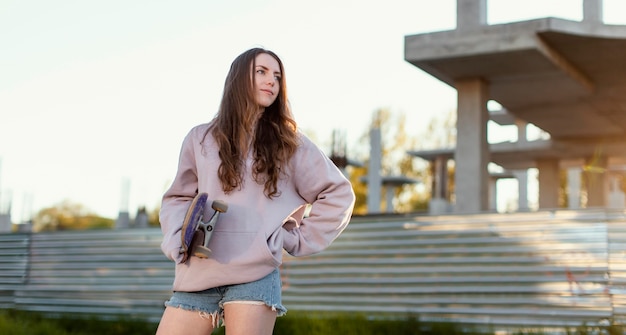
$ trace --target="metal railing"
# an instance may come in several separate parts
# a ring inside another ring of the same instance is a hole
[[[494,326],[572,326],[601,324],[610,320],[620,324],[626,323],[626,217],[622,211],[586,210],[530,213],[398,218],[390,216],[377,219],[370,217],[356,218],[330,248],[318,255],[298,258],[286,256],[282,270],[284,303],[289,310],[362,312],[375,315],[414,315],[426,320],[440,320]],[[145,229],[0,235],[0,307],[56,314],[69,313],[89,313],[114,317],[120,315],[158,321],[163,310],[163,302],[170,296],[174,265],[162,255],[159,248],[161,232],[154,229]]]

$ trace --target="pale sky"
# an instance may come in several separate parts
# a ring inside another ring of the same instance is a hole
[[[263,0],[172,0],[94,1],[0,0],[0,211],[5,211],[11,201],[14,223],[27,218],[42,208],[52,206],[65,199],[82,204],[99,215],[115,218],[121,206],[127,206],[121,195],[124,181],[129,181],[128,208],[133,217],[138,206],[146,206],[150,210],[159,206],[161,196],[175,174],[181,141],[189,129],[212,118],[218,106],[225,76],[233,59],[247,48],[261,46],[275,51],[284,62],[290,100],[297,121],[327,153],[332,129],[346,131],[349,148],[366,130],[373,112],[381,107],[408,115],[409,128],[419,135],[432,118],[456,108],[456,91],[404,61],[404,37],[411,34],[453,29],[456,21],[456,0],[319,1]],[[491,24],[551,16],[574,20],[582,19],[582,0],[488,0],[488,19]],[[605,22],[623,24],[626,20],[618,16],[626,10],[623,0],[604,0]]]

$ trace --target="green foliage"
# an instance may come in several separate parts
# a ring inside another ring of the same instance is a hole
[[[626,334],[624,326],[620,325],[616,325],[613,321],[609,321],[609,323],[605,326],[589,326],[584,323],[577,327],[564,329],[564,333],[568,335],[588,335],[595,334],[618,335],[622,335]],[[513,332],[512,331],[512,335],[544,335],[551,334],[555,333],[554,330],[544,330],[541,328],[531,328],[529,329],[523,329]]]
[[[101,334],[114,335],[123,335],[127,334],[140,335],[153,335],[156,331],[157,325],[139,320],[132,320],[121,317],[113,321],[99,319],[95,317],[85,318],[73,318],[68,316],[64,316],[59,318],[47,318],[37,313],[11,310],[0,310],[0,334],[25,335],[97,335]]]
[[[285,316],[277,319],[273,335],[322,335],[333,334],[356,335],[488,335],[495,332],[484,330],[480,331],[472,327],[448,322],[424,322],[412,314],[403,319],[371,318],[366,315],[353,313],[290,312]],[[65,316],[58,318],[47,318],[38,313],[12,310],[0,310],[0,334],[25,335],[121,335],[129,334],[138,335],[154,335],[158,324],[120,317],[112,320],[105,320],[95,317],[84,318]],[[624,327],[611,323],[605,326],[588,326],[584,324],[574,329],[566,329],[565,333],[569,335],[603,334],[612,335],[625,335]],[[554,330],[545,332],[540,328],[533,327],[511,331],[512,335],[540,335],[554,333]],[[225,328],[221,327],[214,331],[214,335],[225,335]]]
[[[547,333],[545,333],[539,329],[524,329],[512,333],[512,335],[543,335]]]
[[[39,211],[33,220],[35,231],[75,230],[94,229],[109,229],[114,227],[114,220],[98,216],[93,213],[82,205],[65,199],[64,201],[52,207],[44,208]]]
[[[324,335],[331,334],[354,335],[455,335],[459,334],[470,335],[485,334],[467,329],[461,329],[458,325],[451,323],[428,323],[420,322],[418,318],[411,316],[404,319],[394,319],[370,318],[363,314],[345,313],[320,313],[290,312],[285,316],[277,319],[273,335]],[[225,335],[225,328],[215,330],[214,335]]]
[[[414,179],[419,183],[423,182],[425,177],[429,172],[424,164],[419,163],[412,156],[407,155],[406,151],[415,148],[417,144],[417,138],[410,135],[407,129],[406,115],[402,113],[394,114],[388,109],[377,109],[373,114],[369,130],[361,136],[361,141],[366,147],[370,147],[370,129],[379,128],[381,132],[381,150],[382,157],[380,174],[384,176],[403,176]],[[395,198],[391,206],[394,212],[401,213],[413,212],[426,209],[428,202],[428,194],[414,184],[409,183],[394,189]],[[369,156],[361,168],[355,168],[350,171],[350,178],[356,195],[355,214],[367,214],[367,184],[361,181],[361,178],[367,176]],[[381,206],[387,208],[386,198],[382,198]]]
[[[479,331],[470,326],[447,322],[424,322],[414,315],[407,315],[403,318],[373,318],[363,314],[355,313],[300,313],[291,313],[290,317],[279,318],[276,325],[274,335],[281,335],[294,334],[311,335],[334,334],[365,335],[452,335],[462,334],[467,335],[492,334],[492,332]]]
[[[40,318],[33,317],[25,318],[21,317],[15,313],[0,313],[0,334],[25,335],[62,335],[71,334],[56,327],[53,321],[43,320]]]
[[[361,181],[361,178],[366,177],[367,173],[367,169],[364,167],[351,167],[349,175],[350,179],[356,199],[354,208],[353,212],[360,215],[367,214],[367,184]]]
[[[153,209],[153,210],[148,212],[148,223],[150,227],[160,227],[159,215],[160,211],[160,206]]]

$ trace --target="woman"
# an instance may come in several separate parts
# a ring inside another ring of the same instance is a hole
[[[332,162],[306,137],[298,131],[288,104],[283,64],[277,55],[269,50],[254,48],[243,53],[234,60],[226,79],[219,111],[211,122],[197,126],[190,131],[183,141],[177,174],[171,186],[163,196],[160,218],[163,235],[162,249],[166,256],[176,262],[174,293],[167,305],[156,334],[210,334],[222,319],[228,335],[272,334],[276,317],[287,312],[281,303],[281,284],[278,269],[281,263],[283,249],[295,256],[310,255],[324,250],[347,226],[354,204],[354,193],[349,182]],[[206,259],[191,257],[183,263],[181,254],[181,229],[187,209],[198,192],[207,192],[211,200],[223,200],[228,206],[228,211],[221,214],[209,243],[212,255]]]

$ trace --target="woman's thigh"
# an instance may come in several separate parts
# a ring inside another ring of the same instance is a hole
[[[227,335],[272,335],[274,326],[277,316],[277,312],[262,302],[257,303],[253,302],[234,301],[224,304],[224,324]]]
[[[180,308],[170,307],[166,307],[157,330],[156,335],[210,335],[214,328],[214,316],[202,312],[185,310]]]

